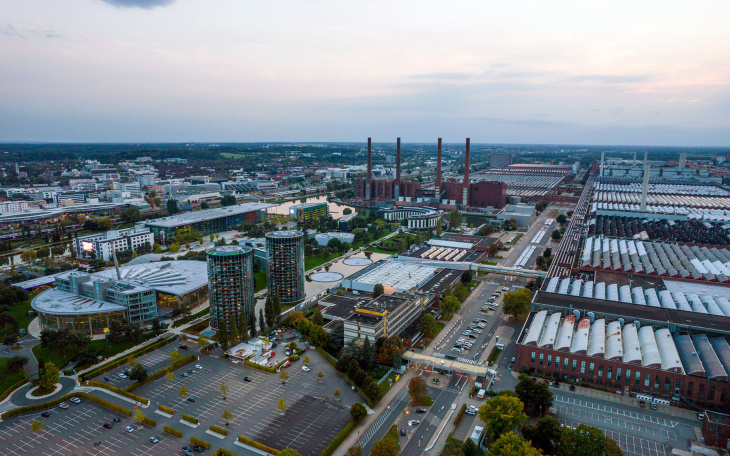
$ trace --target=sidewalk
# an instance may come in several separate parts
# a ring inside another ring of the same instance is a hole
[[[377,420],[383,412],[387,409],[389,405],[402,390],[407,387],[408,383],[414,374],[413,370],[408,370],[401,377],[378,403],[373,407],[373,413],[369,414],[364,418],[361,421],[344,440],[333,453],[333,456],[344,456],[351,447],[357,444],[361,437]]]

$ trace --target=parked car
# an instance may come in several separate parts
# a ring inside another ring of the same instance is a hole
[[[199,452],[203,452],[204,450],[204,448],[202,446],[196,445],[193,447],[194,451]]]
[[[116,422],[120,422],[121,420],[119,418],[115,417],[111,420],[116,423]]]
[[[123,373],[119,373],[118,376],[118,377],[123,379],[127,378],[127,375]]]
[[[507,292],[511,291],[510,290],[510,288],[508,287],[504,287],[503,286],[502,291]]]
[[[181,374],[181,377],[187,377],[188,375],[188,374],[184,372],[184,373]]]
[[[310,368],[306,366],[302,366],[302,370],[306,372],[312,371],[311,370]]]
[[[195,397],[191,396],[187,398],[187,401],[191,402],[195,402],[196,398],[195,400]]]
[[[153,436],[149,438],[149,442],[154,443],[152,444],[157,444],[159,441],[160,440]]]
[[[452,350],[452,352],[461,353],[461,350],[458,348],[452,348],[451,352]]]
[[[194,368],[190,368],[188,372],[192,374],[196,372]]]
[[[188,346],[186,345],[180,345],[178,348],[181,350],[188,350]]]
[[[125,431],[129,433],[133,432],[134,428],[130,426],[126,426],[124,429]]]
[[[244,376],[244,381],[246,382],[250,382],[252,381],[251,377],[246,376],[245,378]]]
[[[63,402],[61,402],[58,406],[59,408],[64,409],[64,410],[69,408],[69,405],[67,403]]]
[[[409,420],[408,423],[409,425],[414,426],[420,424],[420,421],[418,420]]]
[[[107,376],[108,377],[104,377],[104,380],[108,382],[109,382],[113,379],[111,377]]]
[[[416,411],[416,413],[427,413],[427,410],[424,408],[418,408]]]
[[[48,411],[41,413],[41,417],[46,418],[50,417],[51,415],[52,414]]]
[[[199,365],[195,365],[195,368],[201,370],[204,368],[202,366],[198,364]]]
[[[406,434],[406,433],[405,429],[401,429],[400,431],[400,435],[403,436],[407,435]]]
[[[111,429],[113,428],[113,424],[111,422],[107,422],[103,424],[103,427],[107,429]]]
[[[72,397],[71,399],[70,397],[70,402],[77,404],[81,403],[81,399],[80,399],[77,397]]]

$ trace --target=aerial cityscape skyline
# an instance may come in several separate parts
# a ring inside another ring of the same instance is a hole
[[[368,3],[349,5],[329,1],[277,4],[172,1],[76,0],[62,4],[32,0],[19,5],[4,1],[4,21],[0,25],[0,57],[6,63],[0,83],[0,141],[87,142],[181,142],[352,141],[363,137],[386,138],[403,137],[405,142],[432,141],[433,131],[444,131],[456,138],[471,136],[475,143],[728,146],[728,38],[723,20],[730,13],[728,4],[664,2],[585,4],[528,2],[521,5],[456,2],[445,9],[435,2]]]

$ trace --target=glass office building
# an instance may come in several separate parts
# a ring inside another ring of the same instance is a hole
[[[268,289],[269,297],[278,294],[282,303],[289,303],[301,301],[305,298],[304,281],[304,247],[305,237],[302,231],[287,230],[285,231],[274,231],[266,234],[267,255]]]
[[[219,329],[221,324],[226,323],[233,319],[237,322],[241,311],[249,315],[255,311],[253,265],[253,250],[249,247],[232,245],[212,248],[207,251],[207,257],[211,327]]]

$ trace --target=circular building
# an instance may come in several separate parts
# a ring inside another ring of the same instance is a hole
[[[305,296],[304,283],[304,247],[305,237],[303,232],[293,230],[266,232],[268,283],[268,296],[278,294],[282,303],[289,303],[303,300]]]
[[[253,262],[253,250],[249,247],[232,245],[212,248],[207,251],[207,257],[211,326],[216,329],[220,329],[220,324],[234,319],[238,320],[241,310],[248,315],[254,312],[255,306],[254,293]]]
[[[330,240],[334,239],[338,239],[340,242],[352,244],[354,241],[354,234],[350,233],[336,232],[330,232],[326,233],[319,233],[315,235],[315,239],[318,244],[323,246],[328,244]]]

